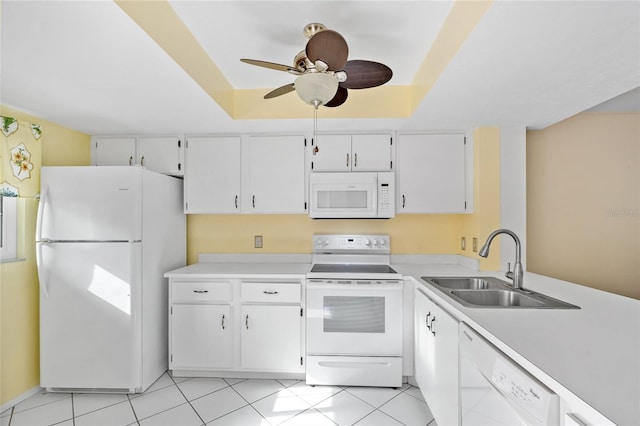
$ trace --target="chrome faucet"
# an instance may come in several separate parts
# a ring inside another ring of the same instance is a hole
[[[492,241],[498,234],[508,234],[514,239],[516,246],[516,257],[513,271],[507,271],[505,275],[508,278],[513,280],[513,287],[516,289],[523,289],[523,269],[521,261],[521,246],[519,238],[513,231],[506,229],[498,229],[490,234],[478,254],[482,257],[486,258],[489,254],[489,248]]]

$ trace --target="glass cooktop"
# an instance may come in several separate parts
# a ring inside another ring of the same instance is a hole
[[[391,273],[393,274],[398,273],[388,265],[372,264],[314,264],[311,269],[311,273],[347,273],[370,274]]]

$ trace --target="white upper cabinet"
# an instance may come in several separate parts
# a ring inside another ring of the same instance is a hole
[[[185,213],[240,213],[241,141],[241,136],[230,136],[228,137],[189,137],[185,151],[185,174],[184,181]]]
[[[136,164],[136,137],[101,137],[94,140],[95,154],[95,165],[100,166],[130,166]]]
[[[243,152],[245,169],[243,181],[247,183],[243,188],[243,213],[306,213],[305,190],[305,137],[299,135],[287,136],[252,136],[248,138],[245,152]]]
[[[392,167],[392,138],[390,134],[359,134],[355,135],[319,135],[312,147],[312,171],[389,171]]]
[[[183,175],[183,145],[182,138],[177,136],[155,137],[148,137],[98,137],[94,138],[95,159],[94,164],[98,166],[128,166],[139,165],[160,173],[177,176]]]
[[[182,138],[173,136],[174,137],[142,137],[138,138],[138,159],[137,163],[149,169],[160,173],[177,176],[183,175],[183,142]]]
[[[397,172],[396,213],[467,213],[466,193],[465,138],[463,134],[404,134],[398,136],[397,153]]]

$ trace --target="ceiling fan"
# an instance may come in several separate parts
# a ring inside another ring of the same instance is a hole
[[[348,54],[348,46],[344,38],[337,32],[326,28],[322,23],[311,23],[304,27],[303,33],[309,39],[304,50],[296,55],[292,66],[251,59],[241,59],[241,61],[250,64],[281,71],[285,71],[297,76],[294,82],[275,89],[265,95],[263,99],[269,99],[295,91],[304,102],[313,105],[316,109],[320,106],[335,107],[342,105],[348,98],[348,89],[361,89],[379,86],[389,81],[393,74],[391,69],[386,65],[376,62],[364,60],[347,60]]]

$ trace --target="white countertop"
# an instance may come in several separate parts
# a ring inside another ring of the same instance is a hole
[[[310,269],[310,263],[239,263],[199,263],[187,266],[182,268],[167,272],[164,277],[173,278],[206,278],[211,275],[215,275],[220,278],[234,278],[245,277],[251,275],[271,275],[273,279],[291,278],[295,277],[304,278],[306,274]]]
[[[471,263],[464,261],[465,266],[452,262],[444,263],[420,262],[420,257],[407,257],[412,263],[400,263],[404,257],[398,256],[392,259],[392,266],[404,276],[411,276],[421,282],[429,294],[438,300],[440,305],[471,326],[500,349],[564,398],[579,398],[613,422],[622,425],[640,425],[640,301],[531,273],[524,273],[524,287],[579,306],[580,310],[550,309],[495,309],[469,308],[459,304],[434,287],[421,281],[420,277],[485,275],[504,279],[502,273],[477,272]],[[224,279],[269,274],[276,278],[303,277],[310,269],[311,263],[283,257],[280,262],[269,259],[263,263],[233,261],[199,263],[169,272],[164,276],[174,278],[206,278],[212,274]]]
[[[422,281],[420,277],[485,275],[505,279],[501,273],[484,273],[453,265],[409,265],[393,264],[395,268],[405,276],[411,276],[419,280],[430,294],[438,298],[441,305],[469,324],[487,339],[563,397],[570,397],[565,390],[578,397],[615,423],[621,425],[640,425],[640,301],[531,273],[524,273],[524,287],[579,306],[581,310],[555,309],[489,309],[465,307],[443,293],[435,287]]]

